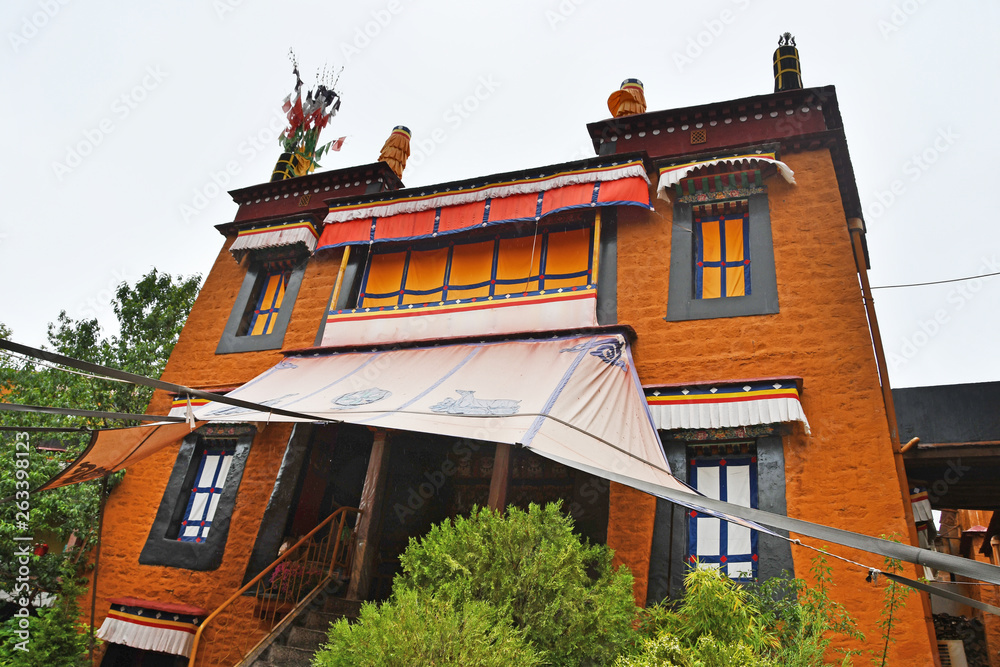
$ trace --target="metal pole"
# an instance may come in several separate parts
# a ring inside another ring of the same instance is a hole
[[[90,626],[90,636],[89,659],[92,666],[94,659],[95,641],[94,630],[96,614],[96,600],[103,525],[107,493],[108,476],[101,477],[98,530],[94,566],[94,570],[92,580],[92,592]]]

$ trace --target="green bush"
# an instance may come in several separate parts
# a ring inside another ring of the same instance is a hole
[[[447,601],[435,599],[412,590],[402,590],[381,606],[369,603],[362,607],[359,623],[351,627],[344,618],[333,624],[328,633],[328,642],[315,657],[313,664],[317,667],[408,667],[423,665],[485,667],[534,666],[544,664],[541,654],[505,619],[485,603],[469,601],[460,610]]]
[[[851,619],[840,605],[829,598],[830,570],[822,556],[813,561],[814,586],[808,588],[801,579],[775,578],[758,586],[737,584],[715,569],[693,569],[685,576],[685,593],[673,608],[658,605],[644,611],[640,629],[648,637],[638,654],[621,656],[615,667],[816,667],[824,665],[833,633],[863,639]],[[848,655],[841,664],[850,664]]]
[[[532,504],[526,512],[512,506],[503,514],[479,507],[466,516],[436,524],[424,538],[413,539],[401,559],[403,573],[394,581],[394,591],[420,591],[461,608],[474,601],[487,603],[524,633],[525,637],[545,653],[551,665],[611,665],[619,654],[632,649],[638,638],[632,627],[637,614],[633,596],[632,576],[625,567],[616,570],[611,566],[612,553],[607,547],[585,544],[573,532],[573,521],[562,513],[559,503],[542,507]]]

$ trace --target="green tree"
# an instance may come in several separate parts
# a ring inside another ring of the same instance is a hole
[[[153,270],[133,285],[120,284],[112,303],[121,332],[105,339],[96,319],[74,320],[61,311],[55,323],[48,324],[48,349],[63,355],[152,377],[160,375],[199,289],[200,277],[174,277]],[[0,353],[0,400],[9,403],[137,413],[145,412],[153,390],[94,378],[14,355]],[[17,508],[12,502],[0,507],[0,550],[5,554],[15,553],[15,537],[33,534],[37,541],[64,542],[72,533],[89,545],[95,532],[98,503],[98,482],[89,482],[30,496],[27,531],[18,523]],[[75,458],[90,441],[87,432],[33,433],[29,435],[28,486],[34,490]],[[79,566],[86,561],[81,550],[64,552],[57,550],[33,558],[30,598],[34,599],[41,591],[58,592],[62,587],[64,566]],[[28,413],[0,412],[0,425],[8,427],[62,427],[86,429],[131,426],[137,422],[118,421]],[[0,431],[0,499],[14,496],[17,490],[15,432]],[[11,591],[16,583],[16,567],[9,557],[0,558],[0,590]],[[38,445],[65,446],[66,453],[38,451]],[[0,337],[11,338],[12,332],[0,323]]]

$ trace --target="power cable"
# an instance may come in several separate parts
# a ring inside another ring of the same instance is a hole
[[[876,286],[871,286],[870,289],[889,289],[914,287],[943,284],[989,277],[1000,275],[1000,272],[995,272],[980,275],[936,281],[907,284]]]

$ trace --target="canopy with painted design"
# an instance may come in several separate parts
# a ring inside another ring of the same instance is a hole
[[[611,331],[551,338],[451,344],[424,347],[358,352],[332,352],[288,357],[274,367],[226,396],[312,415],[320,419],[521,445],[574,467],[612,471],[676,489],[690,490],[672,477],[644,399],[626,339],[622,333]],[[211,421],[294,421],[286,417],[213,403],[194,409],[195,419]]]

